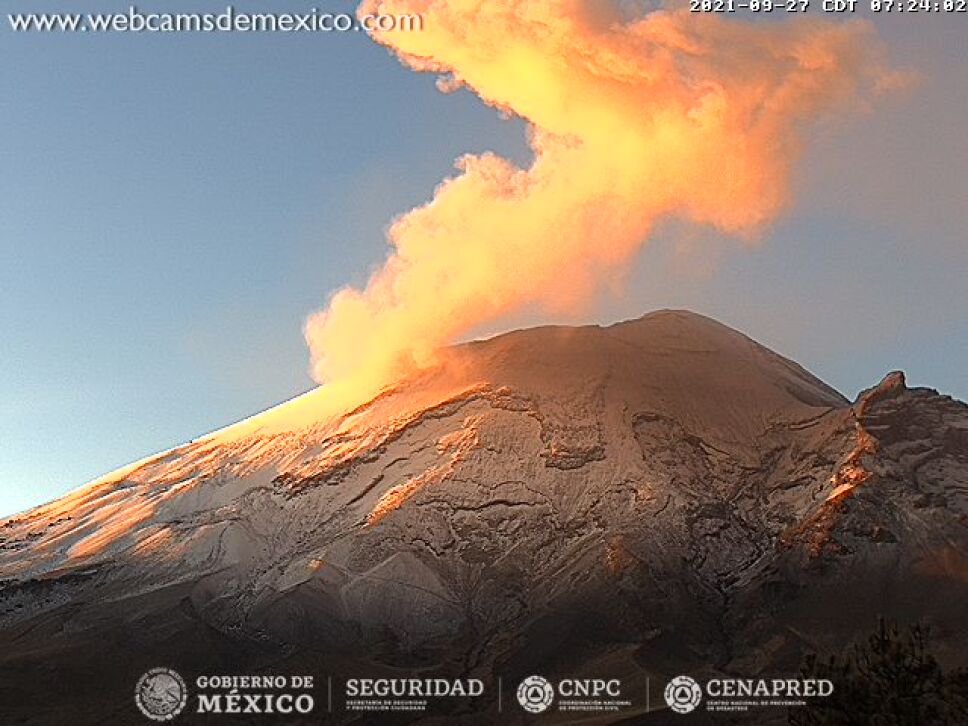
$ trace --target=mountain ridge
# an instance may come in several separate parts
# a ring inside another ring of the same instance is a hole
[[[968,406],[928,389],[907,389],[902,374],[892,373],[852,403],[797,365],[716,321],[680,311],[663,311],[617,325],[533,328],[455,347],[435,366],[405,379],[364,404],[296,429],[279,430],[286,408],[238,435],[203,437],[0,524],[0,694],[37,705],[39,696],[21,676],[36,667],[115,693],[148,667],[167,661],[189,675],[229,663],[233,670],[306,666],[332,673],[426,671],[487,679],[606,670],[627,683],[629,697],[644,702],[649,682],[679,673],[789,674],[806,648],[840,645],[865,630],[877,613],[928,621],[947,638],[944,659],[959,664],[967,651],[958,604],[968,592]],[[78,712],[103,719],[105,706],[92,695]],[[451,714],[456,720],[483,724],[494,703],[479,713]],[[112,685],[90,664],[113,658]],[[302,397],[296,419],[312,409]]]

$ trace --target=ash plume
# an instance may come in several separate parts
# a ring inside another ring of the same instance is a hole
[[[421,13],[425,18],[422,32],[374,32],[375,40],[387,46],[411,69],[439,74],[442,92],[466,86],[494,108],[527,121],[534,161],[525,169],[493,153],[462,156],[456,163],[459,174],[442,182],[429,202],[398,217],[387,232],[392,252],[363,288],[343,287],[304,326],[316,380],[371,391],[400,373],[433,362],[436,350],[475,327],[529,307],[550,312],[577,309],[604,283],[614,278],[647,241],[657,221],[670,215],[752,240],[789,203],[789,176],[811,126],[821,119],[860,108],[896,80],[869,23],[801,19],[782,22],[747,22],[667,8],[625,21],[612,3],[569,0],[365,0],[359,13]]]

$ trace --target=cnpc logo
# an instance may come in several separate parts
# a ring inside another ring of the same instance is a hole
[[[554,703],[556,696],[562,699],[585,698],[618,698],[621,694],[621,682],[617,679],[561,679],[555,686],[543,676],[533,675],[522,680],[518,687],[516,694],[519,703],[525,711],[535,714],[544,712]]]

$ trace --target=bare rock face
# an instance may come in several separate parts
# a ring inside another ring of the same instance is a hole
[[[512,682],[531,673],[620,677],[632,698],[643,695],[647,676],[659,681],[677,673],[728,673],[748,677],[792,674],[806,648],[836,648],[870,627],[878,614],[931,624],[951,665],[968,663],[964,609],[968,588],[968,406],[927,389],[907,389],[902,373],[893,373],[851,403],[800,367],[713,320],[685,312],[663,311],[607,328],[537,328],[454,348],[439,368],[404,381],[358,409],[286,429],[286,405],[274,413],[273,426],[208,437],[103,478],[51,504],[0,522],[0,703],[20,704],[11,723],[127,723],[130,690],[139,673],[164,661],[188,674],[293,669],[320,674],[432,673]],[[475,713],[448,713],[444,722],[490,723],[494,703]],[[56,696],[38,683],[72,683]]]

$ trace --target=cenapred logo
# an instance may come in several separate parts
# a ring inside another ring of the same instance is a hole
[[[188,690],[184,680],[176,671],[168,668],[158,667],[150,670],[140,677],[135,688],[135,702],[140,711],[149,719],[161,722],[172,720],[184,709],[188,696]]]
[[[517,690],[517,699],[523,709],[533,714],[542,713],[550,707],[554,699],[555,692],[550,682],[542,676],[533,675],[524,679],[520,684]]]
[[[681,714],[687,714],[694,710],[699,704],[702,698],[702,689],[694,679],[684,675],[680,675],[672,679],[667,685],[664,692],[665,701],[674,712]]]

